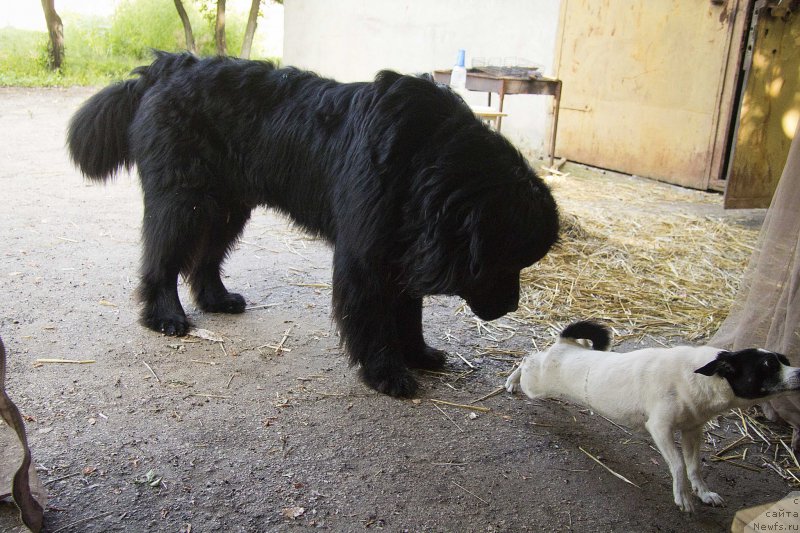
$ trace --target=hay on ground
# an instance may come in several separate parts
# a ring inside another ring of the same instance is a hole
[[[613,327],[618,340],[652,337],[679,337],[687,342],[699,341],[713,334],[727,314],[756,241],[757,230],[726,220],[724,215],[699,215],[695,204],[720,204],[720,195],[692,191],[641,179],[614,177],[596,173],[589,177],[563,175],[546,177],[560,206],[563,229],[560,242],[542,261],[523,271],[521,302],[516,318],[547,324],[555,330],[577,319],[598,319]]]

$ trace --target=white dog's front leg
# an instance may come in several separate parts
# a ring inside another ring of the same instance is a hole
[[[521,377],[522,365],[518,366],[507,379],[505,383],[505,388],[508,392],[513,393],[519,389],[519,386]]]
[[[688,430],[681,431],[681,446],[686,467],[687,474],[694,492],[706,504],[720,506],[724,505],[724,499],[716,493],[711,491],[701,476],[699,456],[703,433],[702,426]]]
[[[658,419],[651,418],[646,423],[646,427],[650,433],[658,449],[668,464],[671,474],[673,482],[673,494],[675,503],[683,512],[693,512],[692,494],[688,487],[688,482],[682,456],[673,439],[673,432],[670,426],[666,423]]]

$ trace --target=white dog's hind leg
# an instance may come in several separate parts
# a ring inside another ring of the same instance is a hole
[[[682,456],[673,439],[673,432],[669,425],[657,419],[651,418],[645,424],[657,447],[669,466],[673,482],[673,494],[675,503],[683,512],[693,512],[692,494],[690,490]]]
[[[505,389],[509,392],[513,393],[519,389],[519,386],[521,377],[522,365],[518,366],[507,379],[505,383]]]
[[[718,506],[724,505],[724,499],[716,493],[711,491],[701,476],[699,456],[703,433],[702,426],[688,430],[681,431],[681,445],[687,473],[689,479],[694,493],[706,504]]]

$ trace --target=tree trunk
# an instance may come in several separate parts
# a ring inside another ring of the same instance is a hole
[[[196,54],[197,52],[192,30],[191,23],[181,0],[173,0],[184,28],[186,47],[189,51]]]
[[[260,0],[252,0],[249,14],[244,36],[240,57],[248,60],[250,56],[255,30],[256,32],[258,14],[260,5]]]
[[[217,12],[215,28],[216,51],[218,56],[223,56],[227,55],[227,48],[225,34],[225,10],[226,0],[218,0],[217,5]]]
[[[54,4],[54,0],[41,0],[49,35],[49,48],[48,67],[53,70],[61,70],[64,57],[64,43],[63,24],[61,19],[55,10]]]

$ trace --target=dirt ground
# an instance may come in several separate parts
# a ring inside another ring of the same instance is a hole
[[[482,328],[458,298],[429,298],[424,319],[428,342],[450,352],[447,372],[420,374],[422,389],[417,401],[383,397],[362,385],[342,354],[330,315],[330,248],[293,230],[286,221],[262,210],[255,214],[239,247],[227,263],[227,286],[245,295],[252,309],[237,317],[199,313],[182,287],[182,299],[195,326],[211,331],[225,342],[164,337],[139,326],[133,292],[136,285],[142,200],[135,176],[123,175],[107,186],[88,185],[70,164],[63,147],[67,118],[92,89],[0,89],[0,303],[0,331],[9,353],[8,392],[24,414],[37,469],[51,496],[44,520],[48,531],[288,531],[318,529],[334,531],[689,531],[726,531],[736,510],[780,498],[791,490],[778,476],[765,470],[752,471],[724,463],[706,463],[705,478],[728,502],[724,509],[702,506],[691,516],[680,513],[672,502],[669,472],[646,436],[633,435],[578,407],[555,401],[533,401],[503,393],[475,403],[473,410],[432,401],[468,404],[496,390],[519,357],[533,348],[532,338],[545,338],[546,324],[517,325],[513,336],[503,318]],[[0,531],[19,524],[10,504],[0,506]],[[39,357],[90,360],[88,364],[34,364]],[[627,485],[594,462],[580,447],[639,486]],[[723,421],[719,431],[724,440],[738,437]]]

